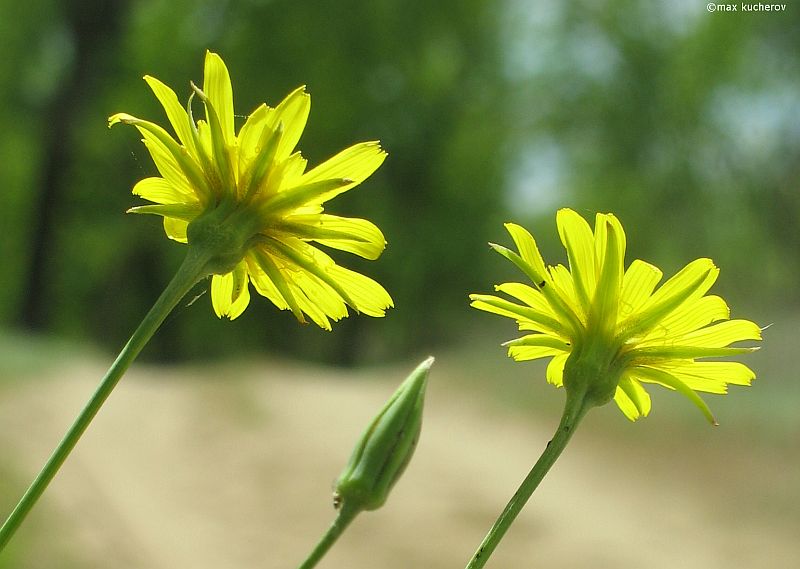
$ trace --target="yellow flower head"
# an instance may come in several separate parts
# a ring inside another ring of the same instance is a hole
[[[545,266],[533,237],[522,227],[510,223],[505,225],[520,253],[491,243],[491,247],[518,266],[534,284],[504,283],[494,288],[518,301],[514,302],[492,295],[471,294],[472,307],[515,319],[520,329],[531,333],[507,343],[509,356],[518,361],[552,357],[547,369],[547,380],[553,385],[582,393],[592,404],[599,405],[613,399],[631,421],[648,414],[652,403],[642,384],[657,384],[677,391],[688,397],[714,423],[710,410],[696,392],[725,393],[727,384],[749,385],[755,374],[742,363],[704,360],[749,352],[757,348],[728,347],[736,341],[761,339],[761,329],[748,320],[729,320],[729,308],[721,297],[707,294],[720,272],[709,258],[696,259],[656,289],[663,273],[655,266],[636,259],[624,270],[626,241],[622,226],[613,214],[596,214],[594,232],[582,217],[568,208],[557,212],[558,233],[567,252],[569,266]]]
[[[304,314],[321,327],[330,330],[330,322],[347,316],[347,307],[371,316],[382,316],[393,301],[381,285],[367,277],[339,266],[313,243],[352,253],[371,260],[378,258],[386,245],[382,232],[368,220],[340,217],[323,213],[323,203],[360,184],[380,166],[386,155],[377,141],[356,144],[309,171],[299,151],[293,151],[306,125],[311,99],[302,86],[291,93],[274,109],[262,103],[246,120],[237,135],[234,129],[233,95],[228,70],[218,54],[206,52],[203,90],[192,84],[193,93],[184,109],[173,90],[150,75],[144,78],[164,108],[178,140],[158,125],[121,112],[109,117],[109,127],[119,122],[137,126],[161,176],[138,181],[132,192],[154,204],[130,208],[130,212],[163,215],[165,232],[170,238],[213,253],[208,262],[208,274],[213,274],[211,288],[212,306],[219,317],[235,318],[249,305],[249,284],[280,308],[291,310],[300,322],[305,322]],[[193,120],[191,99],[196,95],[205,106],[205,120]]]

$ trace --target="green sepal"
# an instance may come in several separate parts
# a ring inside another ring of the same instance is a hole
[[[205,106],[208,123],[211,130],[212,151],[214,155],[214,160],[219,176],[224,188],[231,188],[235,187],[235,178],[230,155],[228,151],[220,120],[216,110],[204,92],[198,87],[194,83],[190,83],[191,87],[201,100]]]
[[[244,196],[245,200],[257,192],[269,171],[269,167],[273,164],[277,149],[283,134],[283,127],[282,123],[278,123],[277,127],[273,130],[266,127],[265,126],[259,140],[258,146],[260,150],[247,174],[248,178],[245,188]]]
[[[625,354],[623,357],[626,362],[634,361],[641,362],[664,360],[681,359],[686,360],[700,358],[724,357],[751,353],[759,350],[759,347],[716,347],[672,346],[668,345],[666,346],[652,346],[640,348],[636,348]]]
[[[689,399],[703,414],[714,427],[719,425],[710,409],[703,399],[690,387],[685,383],[673,375],[665,371],[656,368],[644,367],[637,368],[637,375],[640,375],[646,381],[651,381],[665,386],[675,390]]]
[[[352,180],[344,178],[334,178],[310,183],[295,187],[279,193],[265,200],[259,209],[259,213],[263,216],[276,214],[278,211],[293,209],[306,204],[332,190],[352,184]]]
[[[580,320],[568,304],[555,289],[552,283],[552,278],[548,275],[540,274],[527,262],[518,254],[501,245],[489,243],[489,246],[498,253],[509,260],[528,276],[531,280],[536,290],[540,291],[548,302],[554,311],[560,314],[568,323],[574,336],[577,336],[582,328]]]

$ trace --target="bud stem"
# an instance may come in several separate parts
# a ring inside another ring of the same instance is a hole
[[[46,489],[122,376],[171,311],[197,282],[206,276],[206,267],[209,255],[204,250],[190,247],[187,256],[175,275],[130,338],[83,409],[73,423],[44,466],[0,529],[0,553],[2,551]]]
[[[362,511],[360,507],[349,505],[345,502],[341,506],[335,519],[308,557],[297,569],[313,569],[322,558],[333,545],[356,516]]]
[[[572,393],[567,390],[567,402],[558,429],[542,454],[485,537],[465,569],[478,569],[483,568],[495,549],[515,520],[541,481],[563,451],[580,421],[591,406],[587,400],[584,393]]]

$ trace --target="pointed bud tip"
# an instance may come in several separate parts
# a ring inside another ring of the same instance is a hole
[[[397,389],[381,410],[374,418],[355,447],[348,463],[336,482],[334,497],[335,505],[361,510],[375,510],[384,504],[392,488],[403,473],[415,450],[421,430],[424,397],[429,369],[434,361],[434,357],[428,357],[416,367]]]

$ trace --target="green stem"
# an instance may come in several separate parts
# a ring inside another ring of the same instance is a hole
[[[335,519],[309,556],[297,569],[312,569],[323,557],[361,510],[360,508],[348,507],[347,503],[343,503]]]
[[[137,328],[108,371],[98,387],[30,486],[0,529],[0,553],[7,544],[30,511],[44,492],[122,376],[171,311],[197,282],[206,276],[205,267],[208,261],[208,256],[204,251],[190,248],[186,258],[171,281]]]
[[[468,564],[465,569],[482,569],[531,496],[534,491],[565,448],[578,424],[590,407],[587,403],[583,395],[572,397],[568,391],[566,405],[558,429],[542,454],[485,537]]]

